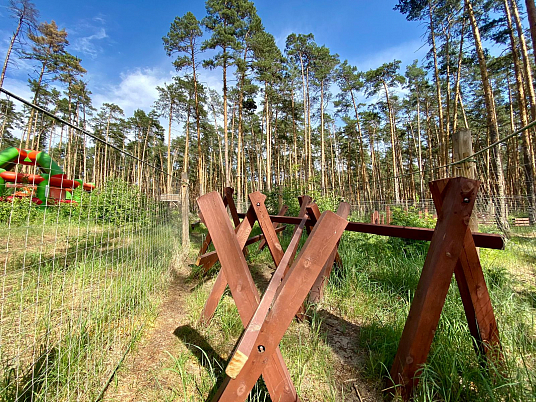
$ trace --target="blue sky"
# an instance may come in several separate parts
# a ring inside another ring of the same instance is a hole
[[[114,102],[123,108],[128,116],[135,108],[149,109],[158,95],[155,87],[169,81],[174,73],[170,58],[164,53],[162,40],[175,16],[181,16],[191,10],[199,20],[205,15],[204,1],[163,1],[155,2],[133,1],[109,1],[97,0],[77,3],[70,1],[44,1],[34,0],[35,5],[40,10],[40,22],[55,20],[59,27],[67,30],[70,43],[68,51],[82,59],[82,65],[89,71],[85,77],[93,94],[94,107],[106,102]],[[400,58],[404,65],[424,56],[427,46],[422,47],[424,28],[419,23],[406,21],[404,16],[392,9],[397,1],[334,0],[330,1],[312,0],[256,1],[257,10],[267,31],[274,35],[279,46],[283,49],[287,35],[291,33],[313,33],[318,44],[327,46],[343,60],[347,59],[361,70],[374,68],[385,62]],[[31,97],[25,81],[33,70],[28,63],[20,62],[9,68],[4,87],[26,97]],[[0,0],[0,54],[3,60],[15,21],[9,18],[6,7],[8,0]],[[221,69],[201,72],[200,80],[218,90],[221,86]]]

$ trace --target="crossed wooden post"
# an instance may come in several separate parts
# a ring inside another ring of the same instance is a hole
[[[287,252],[283,253],[263,202],[262,194],[256,193],[249,195],[252,204],[244,220],[235,233],[226,215],[223,203],[216,192],[198,198],[198,204],[201,211],[222,265],[222,279],[228,283],[244,326],[246,328],[226,370],[228,375],[212,400],[217,401],[244,401],[261,374],[264,378],[272,401],[294,402],[299,400],[279,350],[278,345],[291,321],[338,242],[347,224],[346,220],[331,212],[325,212],[315,226],[301,251],[286,275],[285,273],[297,249],[299,238],[307,220],[304,216],[297,228]],[[260,223],[277,268],[261,301],[241,249],[245,243],[244,237],[254,222],[255,216]],[[274,242],[274,248],[270,247],[270,242]]]
[[[469,224],[479,184],[477,181],[459,177],[460,178],[438,180],[430,183],[430,187],[438,215],[437,223],[418,285],[402,335],[391,371],[391,377],[398,392],[404,399],[408,400],[419,380],[415,376],[416,372],[426,361],[451,281],[455,273],[471,334],[475,339],[479,349],[488,357],[498,361],[502,360],[498,330],[488,291]]]
[[[212,241],[209,232],[202,245],[198,254],[196,265],[203,267],[203,274],[206,274],[210,269],[218,260],[218,256],[215,251],[207,253],[207,250]],[[240,224],[239,218],[234,201],[233,196],[234,189],[230,187],[226,187],[222,196],[222,199],[225,207],[228,207],[236,230]],[[244,245],[244,251],[247,256],[247,249],[245,246],[252,244],[258,241],[262,241],[258,249],[263,249],[266,244],[265,235],[262,234],[248,239]],[[284,230],[286,226],[279,226],[279,223],[274,223],[273,227],[276,233],[278,233]],[[289,208],[285,205],[280,210],[279,215],[284,215]],[[201,221],[204,221],[202,213],[200,213]]]
[[[267,197],[258,191],[249,195],[251,204],[243,220],[238,227],[234,230],[239,245],[242,251],[247,243],[249,236],[256,221],[258,221],[276,266],[280,263],[283,253],[282,248],[277,237],[276,231],[273,226],[264,202]],[[228,283],[224,270],[220,270],[217,277],[216,281],[206,302],[200,318],[201,322],[208,323],[211,319],[223,294]],[[208,225],[207,219],[201,206],[205,196],[198,198],[198,205],[203,216],[210,235],[212,236],[212,232]],[[222,263],[218,249],[214,243],[216,250],[212,253],[216,261],[220,258],[220,263]],[[217,192],[207,194],[216,199]]]

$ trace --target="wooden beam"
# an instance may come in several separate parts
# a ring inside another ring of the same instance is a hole
[[[204,254],[198,258],[196,265],[199,266],[204,266],[205,264],[209,264],[213,265],[213,263],[217,262],[217,255],[216,251],[212,251]],[[246,241],[245,246],[248,246],[257,242],[264,239],[265,235],[261,233],[261,234],[254,236],[250,238]],[[277,233],[283,232],[286,226],[281,226],[273,230]]]
[[[335,260],[338,255],[338,249],[339,241],[337,243],[329,257],[312,287],[309,295],[308,302],[314,304],[319,302],[323,297],[324,291],[333,267]],[[341,203],[337,211],[337,215],[345,219],[347,219],[350,212],[350,205],[346,203]],[[309,217],[311,214],[309,212]]]
[[[260,329],[248,326],[243,336],[244,338],[249,331],[254,333],[254,339],[252,353],[245,361],[242,369],[236,379],[226,378],[213,400],[223,402],[239,402],[245,400],[261,374],[265,372],[271,357],[276,353],[279,343],[291,322],[297,309],[307,295],[313,283],[342,234],[347,223],[345,219],[339,217],[331,211],[327,211],[321,217],[280,286],[280,291],[275,300]],[[275,399],[272,395],[272,400],[278,401],[281,399]]]
[[[277,215],[284,216],[288,210],[288,206],[287,205],[283,205]],[[260,241],[262,242],[259,244],[258,250],[261,251],[265,248],[266,244],[267,244],[265,239],[264,238]],[[273,222],[273,226],[276,231],[280,224],[279,222]]]
[[[239,243],[239,235],[235,233],[227,216],[226,211],[220,196],[216,191],[198,198],[197,202],[205,220],[208,229],[211,234],[213,243],[220,258],[221,265],[237,307],[244,328],[249,323],[260,301],[259,295],[248,267],[242,250],[244,246]],[[273,354],[267,357],[262,372],[264,379],[272,400],[284,402],[296,402],[297,394],[278,347]],[[248,225],[239,225],[242,228]]]
[[[273,275],[254,314],[238,344],[226,369],[226,374],[232,378],[236,378],[240,372],[245,362],[250,355],[257,335],[276,297],[276,293],[296,253],[305,223],[306,218],[303,218],[286,251],[279,265]]]
[[[284,254],[283,250],[276,233],[265,205],[266,196],[259,191],[249,194],[251,205],[255,212],[257,220],[265,237],[269,249],[276,267],[279,265]]]
[[[443,202],[443,208],[438,211],[438,219],[427,256],[398,348],[391,371],[391,378],[397,386],[396,393],[400,393],[405,400],[409,399],[419,379],[415,375],[417,371],[426,361],[440,316],[456,265],[462,252],[464,235],[467,231],[478,188],[478,181],[462,178],[455,178],[448,181],[441,195]]]
[[[353,222],[348,222],[347,231],[366,233],[392,237],[397,237],[418,240],[431,241],[434,233],[434,229],[387,225],[374,225],[365,223]],[[501,235],[480,233],[472,233],[475,245],[479,247],[495,249],[504,249],[504,241]],[[300,221],[299,217],[282,216],[270,215],[271,222],[279,222],[294,225],[298,225]],[[314,226],[312,221],[308,221],[305,226]],[[239,214],[237,215],[241,218],[244,214]]]

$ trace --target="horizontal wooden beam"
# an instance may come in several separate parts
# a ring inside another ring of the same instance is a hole
[[[346,231],[366,233],[392,237],[406,238],[411,239],[418,240],[431,241],[435,229],[410,227],[390,225],[383,225],[354,222],[349,222],[346,228]],[[476,247],[496,249],[504,249],[504,239],[499,235],[473,232],[473,239]],[[270,215],[271,221],[276,222],[297,225],[300,223],[301,219],[297,217],[273,215]],[[314,223],[309,220],[305,225],[310,226]],[[238,217],[243,218],[245,214],[238,213]]]
[[[198,257],[196,264],[197,266],[204,265],[207,261],[211,261],[217,254],[215,250],[210,252],[206,253]],[[255,243],[265,238],[264,234],[260,234],[253,237],[249,238],[246,242],[245,246],[247,246]],[[276,233],[282,232],[286,227],[287,226],[281,226],[275,229],[274,229]]]

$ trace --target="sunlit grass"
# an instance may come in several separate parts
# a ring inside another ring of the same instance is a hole
[[[426,256],[427,244],[364,234],[345,233],[339,248],[345,267],[334,270],[323,301],[315,310],[310,311],[310,319],[304,323],[293,322],[282,341],[280,347],[300,396],[305,400],[340,401],[346,396],[341,378],[337,346],[330,343],[322,319],[328,314],[334,316],[342,331],[355,332],[357,354],[364,356],[362,366],[352,361],[342,361],[381,394],[390,370]],[[502,366],[485,365],[475,352],[456,284],[453,277],[428,360],[419,372],[420,380],[413,399],[420,401],[536,401],[536,328],[534,320],[536,304],[536,238],[531,230],[515,228],[505,250],[480,249],[481,261],[498,323],[505,360]],[[211,323],[207,327],[196,323],[214,279],[213,279],[194,290],[188,298],[191,322],[199,343],[192,341],[208,355],[204,364],[191,350],[181,355],[182,369],[175,372],[185,386],[175,389],[185,400],[202,401],[208,397],[222,378],[226,360],[242,331],[242,326],[232,298],[227,290]],[[248,262],[254,271],[272,263],[267,248],[260,254],[255,246],[250,246]],[[249,400],[267,397],[260,382]],[[287,232],[281,242],[285,249],[291,238]]]
[[[2,277],[3,289],[0,356],[3,372],[0,383],[0,400],[39,400],[95,400],[122,358],[139,336],[146,323],[155,317],[162,291],[169,282],[170,260],[178,244],[168,241],[175,236],[176,229],[171,225],[156,225],[139,229],[127,225],[120,228],[89,224],[81,233],[74,223],[60,223],[45,225],[40,231],[55,233],[55,241],[44,243],[39,239],[39,233],[22,229],[12,229],[12,240],[29,237],[32,246],[25,248],[15,241],[5,266],[5,273]]]

